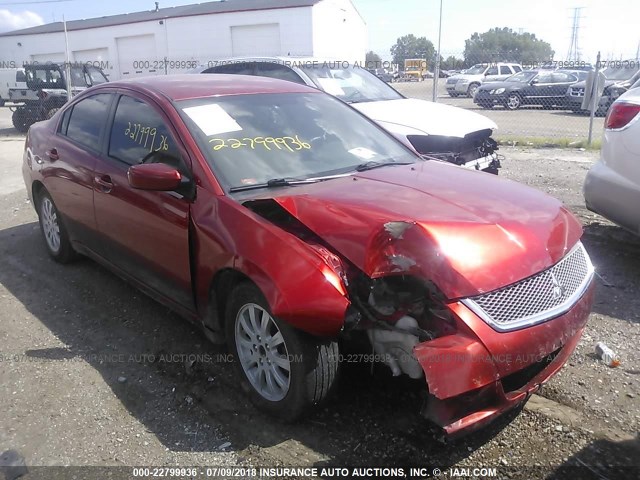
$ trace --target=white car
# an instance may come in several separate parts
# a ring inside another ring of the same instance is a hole
[[[626,92],[613,103],[605,120],[605,129],[600,158],[588,172],[584,186],[584,197],[587,208],[605,217],[635,234],[640,235],[640,163],[640,88],[634,88]]]
[[[448,78],[445,85],[447,91],[450,96],[455,97],[462,95],[473,98],[476,90],[481,84],[496,81],[502,81],[510,76],[523,70],[521,65],[514,63],[495,63],[491,64],[478,64],[458,74]]]
[[[261,57],[257,58],[239,58],[217,61],[196,69],[193,73],[209,73],[253,75],[278,78],[312,86],[325,91],[348,103],[365,115],[372,119],[420,153],[459,165],[496,174],[500,165],[497,154],[498,146],[491,134],[498,127],[493,121],[480,114],[460,108],[422,100],[406,98],[390,86],[365,69],[347,62],[296,57]]]

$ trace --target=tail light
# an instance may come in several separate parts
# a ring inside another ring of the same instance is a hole
[[[627,103],[623,102],[613,104],[609,112],[605,121],[605,129],[620,129],[628,125],[640,112],[640,104]]]

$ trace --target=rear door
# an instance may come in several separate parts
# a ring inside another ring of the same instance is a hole
[[[164,152],[162,162],[171,164],[186,176],[190,176],[190,162],[168,119],[154,102],[141,96],[129,94],[119,96],[115,101],[110,129],[105,140],[105,155],[96,162],[94,181],[95,194],[94,199],[96,223],[102,239],[99,254],[150,288],[186,308],[193,308],[194,303],[191,288],[189,245],[189,223],[190,201],[178,192],[159,192],[134,189],[128,184],[127,173],[130,166],[148,161],[152,152]]]
[[[100,154],[102,142],[105,135],[107,122],[114,94],[108,93],[102,93],[83,98],[65,110],[62,116],[55,135],[49,137],[41,147],[43,151],[40,154],[45,186],[51,195],[59,210],[63,213],[65,222],[72,240],[91,246],[95,241],[96,226],[93,207],[93,181],[95,165]]]
[[[550,101],[555,105],[564,104],[567,91],[570,85],[578,81],[578,77],[567,72],[554,71],[552,75],[552,87],[550,90]]]

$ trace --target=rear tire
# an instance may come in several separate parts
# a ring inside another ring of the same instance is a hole
[[[26,133],[31,125],[34,123],[28,119],[28,114],[24,109],[18,108],[13,112],[12,117],[12,122],[14,126],[18,131],[22,133]]]
[[[286,421],[293,421],[308,412],[311,406],[319,403],[326,398],[338,375],[339,360],[337,341],[317,338],[296,330],[284,322],[272,316],[267,303],[259,289],[253,284],[246,282],[237,286],[232,293],[226,311],[225,329],[229,349],[235,357],[242,388],[247,392],[252,402],[258,409]]]
[[[38,214],[40,227],[47,250],[50,256],[56,261],[63,264],[73,261],[77,255],[72,246],[62,220],[61,216],[50,195],[46,190],[42,190],[37,197],[38,199]]]
[[[469,98],[473,98],[476,92],[480,85],[476,83],[473,83],[468,87],[467,91],[467,95]]]

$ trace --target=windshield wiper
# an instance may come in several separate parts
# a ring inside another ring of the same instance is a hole
[[[406,162],[384,161],[375,161],[371,160],[373,161],[368,161],[360,164],[355,167],[355,171],[361,172],[373,169],[391,165],[409,165],[415,162]]]
[[[306,179],[284,178],[275,178],[267,181],[268,182],[241,186],[233,187],[228,190],[231,192],[236,192],[256,189],[267,188],[271,188],[287,186],[301,185],[306,184],[311,184],[320,181],[316,179]]]

